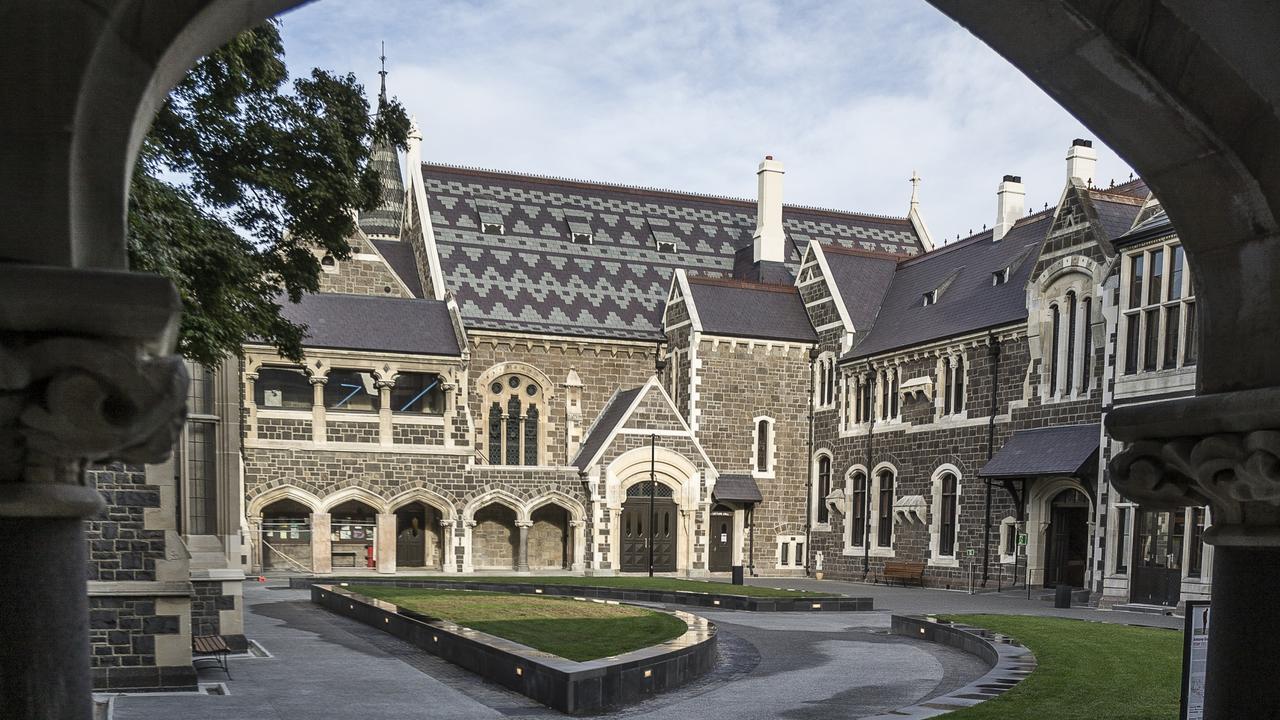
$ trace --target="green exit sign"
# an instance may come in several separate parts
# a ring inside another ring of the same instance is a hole
[[[1028,535],[1025,533],[1019,533],[1017,536],[1017,545],[1022,546],[1028,545]]]
[[[975,554],[975,550],[972,548],[970,548],[965,551],[966,556],[973,557]]]

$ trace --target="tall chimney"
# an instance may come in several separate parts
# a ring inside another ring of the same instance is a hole
[[[1025,192],[1020,176],[1010,175],[1005,175],[998,187],[997,196],[997,216],[993,231],[993,241],[1000,241],[1014,225],[1024,212]]]
[[[757,172],[758,182],[757,225],[753,238],[753,261],[758,262],[762,261],[783,262],[785,258],[785,235],[782,222],[782,184],[784,172],[782,163],[773,159],[773,155],[768,155],[760,164]]]
[[[1096,170],[1097,154],[1092,145],[1092,141],[1078,138],[1073,141],[1066,158],[1067,164],[1067,181],[1069,185],[1073,177],[1086,185],[1094,184]]]

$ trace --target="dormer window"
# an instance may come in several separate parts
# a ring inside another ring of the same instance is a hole
[[[923,294],[923,306],[927,307],[937,303],[938,295],[939,290],[935,289]]]
[[[505,235],[505,230],[504,225],[500,222],[484,222],[482,225],[482,233],[488,235]]]
[[[479,218],[481,233],[488,235],[505,235],[505,224],[501,209],[495,201],[482,197],[474,200],[474,204]]]
[[[575,244],[582,244],[589,245],[593,243],[594,234],[590,222],[590,218],[585,215],[574,213],[565,213],[565,220],[569,230],[571,241]]]
[[[992,273],[992,285],[997,286],[1005,284],[1009,281],[1011,268],[1009,266]]]
[[[670,220],[662,218],[648,217],[647,222],[653,246],[659,253],[674,253],[678,246],[678,237],[671,231],[672,225]]]
[[[927,307],[933,305],[937,304],[942,295],[963,269],[963,266],[955,270],[934,289],[923,294],[923,306]]]

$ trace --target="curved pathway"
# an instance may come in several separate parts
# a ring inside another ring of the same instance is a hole
[[[382,632],[312,606],[306,592],[246,585],[246,633],[271,653],[273,657],[232,659],[227,696],[184,694],[117,697],[113,713],[116,720],[324,720],[328,718],[383,720],[564,716],[425,653]],[[614,718],[700,718],[715,720],[855,718],[874,715],[944,693],[964,685],[988,670],[982,662],[958,650],[888,635],[888,612],[795,614],[794,613],[702,612],[720,626],[720,662],[711,674],[690,685],[604,716]],[[221,670],[201,670],[202,681],[224,682]]]

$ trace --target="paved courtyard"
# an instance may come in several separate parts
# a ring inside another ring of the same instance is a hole
[[[372,720],[419,718],[553,717],[561,715],[524,697],[483,681],[377,630],[330,614],[310,604],[307,592],[252,585],[246,587],[246,632],[273,656],[232,660],[228,695],[141,695],[116,698],[114,717],[118,720],[313,720],[329,718]],[[794,719],[857,718],[912,704],[962,686],[987,671],[983,663],[960,651],[885,634],[889,612],[784,614],[718,612],[704,613],[720,627],[720,661],[715,672],[691,685],[611,715],[620,718]],[[202,680],[222,682],[221,670],[202,670]]]

